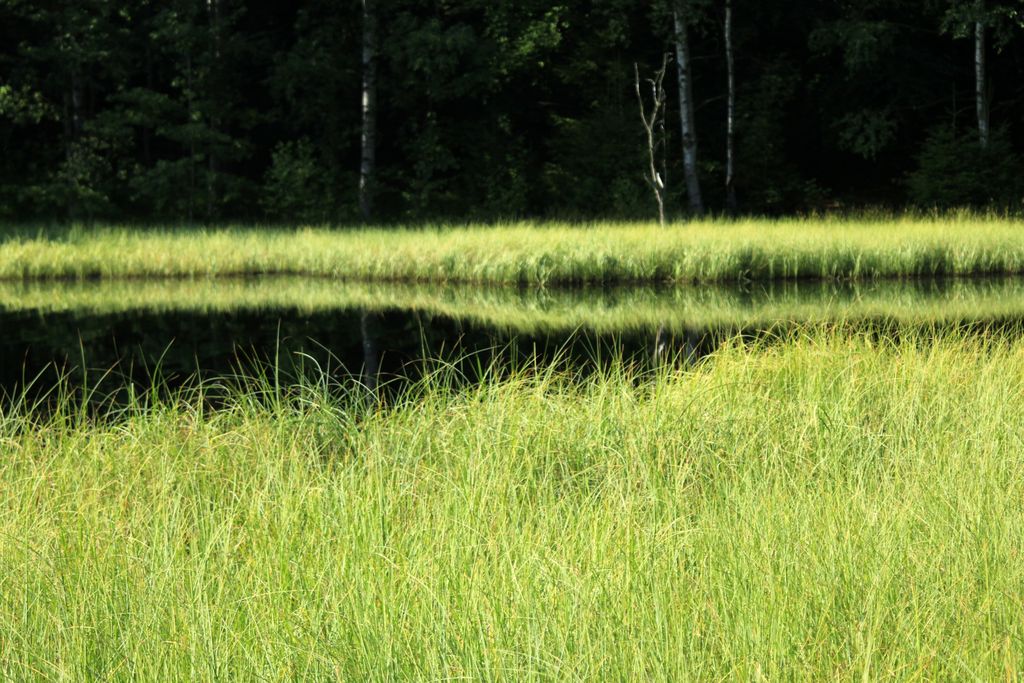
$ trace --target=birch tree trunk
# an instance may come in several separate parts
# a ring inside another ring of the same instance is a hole
[[[975,24],[975,93],[979,140],[982,148],[987,148],[989,140],[989,114],[986,96],[986,35],[984,23],[979,19]]]
[[[676,4],[673,11],[680,112],[684,175],[687,192],[689,208],[692,213],[699,215],[703,213],[703,206],[697,170],[697,146],[694,122],[694,112],[692,88],[691,67],[687,30],[679,5]]]
[[[734,213],[737,209],[737,201],[734,183],[734,132],[735,110],[735,94],[734,61],[732,39],[732,0],[725,0],[724,33],[727,74],[727,107],[726,130],[726,175],[725,180],[726,200],[729,211]]]
[[[359,201],[361,214],[364,220],[370,220],[373,214],[373,199],[376,169],[377,63],[378,56],[377,33],[377,0],[362,0],[363,14],[362,47],[362,115],[361,158],[359,188]]]

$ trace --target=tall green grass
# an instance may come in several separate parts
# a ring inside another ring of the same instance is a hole
[[[1024,665],[1024,342],[998,337],[909,338],[898,344],[818,331],[761,350],[728,344],[694,368],[638,377],[622,366],[582,380],[553,367],[521,371],[454,392],[443,369],[392,404],[372,406],[358,389],[337,392],[311,381],[288,393],[271,384],[228,391],[226,405],[211,411],[204,389],[142,397],[112,417],[89,417],[68,400],[46,417],[15,405],[0,416],[0,678],[67,680],[616,680],[761,679],[1016,679]]]
[[[955,214],[941,217],[710,220],[673,225],[665,229],[649,224],[520,224],[387,230],[381,229],[335,230],[314,227],[291,230],[254,228],[133,230],[129,228],[74,228],[63,230],[8,230],[0,242],[0,279],[151,277],[185,277],[272,273],[305,274],[369,281],[493,283],[526,285],[642,282],[685,283],[799,278],[836,279],[867,279],[881,277],[1024,273],[1024,233],[1019,219]]]

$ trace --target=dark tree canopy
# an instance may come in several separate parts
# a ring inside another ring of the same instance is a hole
[[[239,0],[89,0],[43,3],[26,0],[0,0],[0,217],[7,219],[359,221],[363,3],[357,0],[248,4]],[[637,108],[633,65],[650,74],[674,48],[673,10],[681,11],[688,29],[701,185],[709,211],[725,210],[726,74],[723,27],[725,0],[639,1],[615,0],[377,0],[375,216],[381,220],[656,217],[646,177],[648,146]],[[731,0],[736,93],[734,189],[741,212],[772,213],[861,206],[1020,206],[1024,140],[1024,9],[1020,0]],[[686,205],[678,125],[667,125],[666,208],[677,215]],[[992,132],[983,150],[978,144],[975,34],[986,35],[983,94]],[[674,78],[670,77],[666,121],[679,122]]]

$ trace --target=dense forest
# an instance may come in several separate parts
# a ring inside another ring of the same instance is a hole
[[[52,2],[0,0],[0,216],[8,220],[224,221],[233,220],[340,222],[515,218],[654,218],[661,198],[669,216],[692,212],[776,213],[866,207],[1020,205],[1024,139],[1024,3],[1018,0],[651,0],[321,0],[250,4],[237,0],[84,0]]]

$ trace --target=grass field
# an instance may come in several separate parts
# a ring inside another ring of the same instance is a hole
[[[0,414],[0,678],[67,680],[592,680],[787,679],[1014,680],[1024,668],[1024,342],[1003,338],[906,339],[898,345],[811,331],[789,343],[758,349],[727,345],[696,367],[638,379],[622,368],[580,381],[545,367],[459,392],[447,391],[443,374],[420,385],[392,406],[367,408],[358,391],[333,395],[311,384],[284,398],[271,387],[235,389],[223,410],[210,411],[197,390],[153,400],[141,396],[126,411],[103,418],[84,417],[71,403],[45,419],[14,405]]]
[[[544,225],[522,224],[411,229],[361,229],[357,230],[248,228],[137,230],[126,228],[7,229],[0,237],[0,279],[155,277],[187,277],[274,273],[319,275],[339,279],[398,282],[453,282],[533,285],[601,283],[683,283],[805,278],[834,280],[905,276],[1004,274],[1024,272],[1024,226],[1016,219],[955,214],[941,217],[710,220],[661,228],[648,224]]]
[[[840,283],[798,282],[755,284],[742,288],[720,285],[670,287],[574,288],[527,288],[337,282],[324,278],[274,276],[259,278],[220,278],[137,280],[0,282],[0,310],[86,315],[107,313],[197,311],[211,314],[244,310],[293,310],[307,312],[357,309],[378,312],[392,309],[444,316],[490,327],[530,333],[569,333],[576,329],[605,333],[661,329],[740,328],[748,326],[833,321],[885,320],[913,324],[1024,319],[1024,282],[1019,278],[966,278],[942,282],[891,280]]]

